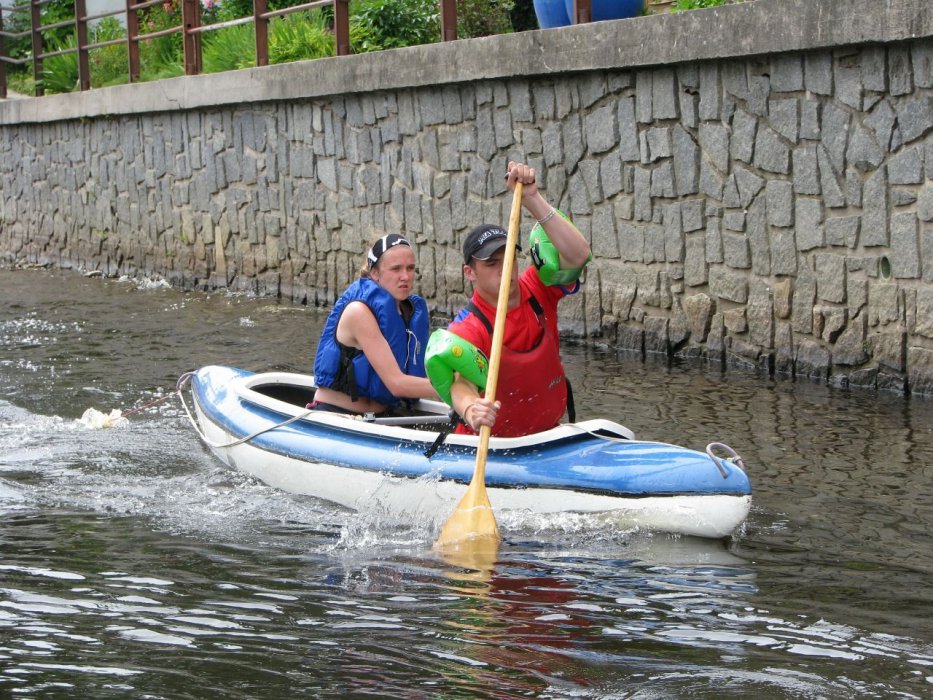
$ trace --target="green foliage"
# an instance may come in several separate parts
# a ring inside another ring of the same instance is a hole
[[[204,73],[214,73],[254,66],[256,62],[255,53],[255,36],[252,24],[242,24],[206,33],[202,41],[202,69]]]
[[[332,56],[336,54],[336,42],[330,26],[331,20],[325,13],[318,11],[290,14],[270,22],[269,43],[269,62],[274,64]]]
[[[48,94],[73,92],[77,87],[79,78],[78,67],[78,56],[76,51],[70,53],[53,56],[44,59],[42,63],[42,76],[41,80],[43,91]],[[73,36],[67,38],[54,50],[76,49],[76,40]]]
[[[128,82],[128,64],[127,51],[124,44],[114,44],[89,51],[89,59],[92,87],[103,87]],[[90,43],[98,43],[126,37],[126,31],[115,17],[109,17],[102,20],[93,27],[91,31]]]
[[[515,4],[514,0],[458,0],[457,5],[457,36],[462,39],[508,33],[513,31],[510,13],[514,10]]]
[[[360,43],[353,48],[359,52],[373,51],[431,43],[440,40],[439,4],[438,0],[362,0],[351,7],[351,24],[358,24]]]
[[[671,12],[676,12],[722,6],[729,4],[733,4],[736,0],[676,0],[671,7]]]

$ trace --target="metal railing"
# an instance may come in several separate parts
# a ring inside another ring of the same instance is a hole
[[[333,29],[337,56],[350,55],[349,0],[317,0],[270,11],[267,0],[253,0],[253,15],[202,26],[201,0],[181,0],[181,24],[148,33],[140,33],[140,11],[163,4],[166,0],[127,0],[125,9],[87,15],[86,0],[74,0],[74,19],[43,24],[42,7],[53,0],[29,0],[9,6],[0,5],[0,98],[7,98],[7,64],[20,65],[32,64],[36,96],[43,95],[43,60],[51,57],[76,53],[78,66],[78,88],[83,91],[91,89],[89,51],[123,43],[127,48],[128,79],[131,83],[140,81],[140,42],[180,33],[182,37],[184,71],[185,75],[196,75],[202,72],[201,38],[204,33],[253,22],[255,26],[255,54],[257,66],[269,65],[269,23],[273,19],[297,12],[328,6],[333,6]],[[89,44],[89,23],[116,16],[124,16],[126,36]],[[457,40],[457,0],[439,0],[441,41]],[[46,51],[42,34],[73,26],[76,46]],[[6,40],[31,37],[31,56],[18,59],[7,56]],[[4,29],[4,15],[26,14],[30,15],[30,29],[18,32],[9,32]],[[575,0],[572,23],[585,23],[590,21],[591,0]]]

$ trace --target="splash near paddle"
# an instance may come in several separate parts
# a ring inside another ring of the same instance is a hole
[[[480,431],[473,477],[465,493],[456,509],[443,526],[435,543],[436,549],[465,548],[478,552],[496,551],[501,538],[485,485],[485,468],[491,429],[484,425]],[[485,397],[495,402],[499,370],[501,362],[505,321],[508,308],[511,281],[515,258],[521,210],[522,185],[520,181],[515,184],[497,305],[496,316],[491,345],[490,362],[486,385]]]

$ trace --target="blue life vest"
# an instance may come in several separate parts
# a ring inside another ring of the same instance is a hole
[[[364,302],[373,313],[401,369],[405,374],[422,377],[426,376],[424,359],[429,330],[429,314],[426,302],[419,295],[411,295],[406,301],[411,303],[412,313],[407,323],[399,311],[397,302],[390,293],[369,278],[361,278],[350,286],[336,302],[325,324],[315,357],[314,373],[317,386],[331,388],[349,395],[354,400],[362,396],[392,407],[400,405],[400,399],[392,395],[361,350],[345,346],[337,341],[336,332],[341,315],[348,304],[355,301]]]

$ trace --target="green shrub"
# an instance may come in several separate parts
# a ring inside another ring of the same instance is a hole
[[[515,0],[458,0],[457,5],[457,32],[458,38],[462,39],[509,33],[513,31],[511,13],[515,7]]]
[[[735,0],[676,0],[671,7],[671,12],[676,12],[722,6],[729,4],[734,4]]]
[[[78,56],[76,50],[69,53],[53,56],[43,59],[42,66],[42,76],[41,81],[43,91],[47,94],[72,92],[77,88],[79,79],[78,66]],[[72,36],[67,38],[53,50],[76,49],[76,38]]]
[[[255,66],[255,36],[253,24],[242,24],[209,32],[203,36],[202,45],[202,73],[215,73]]]
[[[351,24],[359,25],[359,45],[354,47],[358,52],[374,51],[436,42],[440,40],[439,0],[363,0],[351,6]]]
[[[330,26],[331,20],[325,13],[312,11],[292,14],[273,20],[270,24],[269,41],[269,63],[274,64],[332,56],[336,54],[336,42]]]
[[[103,87],[128,82],[128,62],[126,46],[121,43],[89,50],[89,59],[92,87]],[[109,17],[102,20],[93,27],[91,31],[90,43],[98,43],[126,37],[126,31],[115,17]]]

